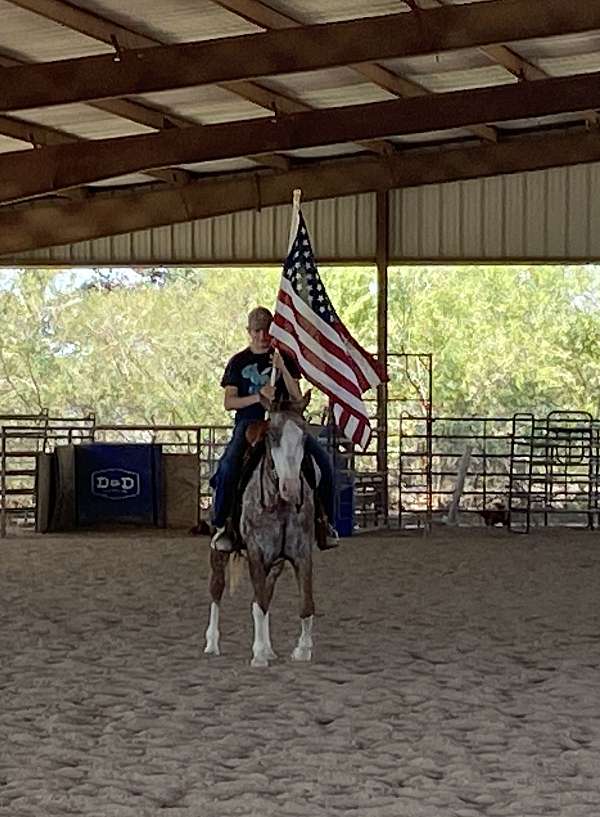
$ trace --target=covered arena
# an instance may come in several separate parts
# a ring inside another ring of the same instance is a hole
[[[315,643],[312,664],[289,660],[298,630],[297,596],[291,571],[285,569],[273,601],[272,638],[279,658],[266,669],[250,668],[252,590],[247,579],[222,605],[222,655],[204,656],[209,546],[210,476],[230,430],[200,416],[182,425],[105,423],[93,406],[78,415],[0,404],[0,817],[156,817],[371,815],[375,817],[592,817],[600,812],[599,621],[600,417],[573,404],[540,416],[529,410],[506,416],[438,416],[435,407],[435,361],[429,349],[390,346],[388,284],[410,264],[597,264],[600,258],[600,4],[588,0],[200,0],[0,0],[0,277],[24,268],[221,268],[234,278],[247,266],[280,265],[288,244],[292,190],[301,189],[303,209],[319,264],[369,265],[376,270],[372,350],[392,377],[371,396],[373,440],[364,454],[343,443],[336,450],[353,482],[350,534],[336,550],[315,553]],[[73,484],[65,479],[64,453],[91,443],[161,446],[165,474],[150,525],[79,531]]]

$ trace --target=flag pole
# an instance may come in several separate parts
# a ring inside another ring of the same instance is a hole
[[[293,190],[292,213],[292,217],[290,227],[288,250],[288,255],[291,250],[297,234],[300,214],[300,206],[302,190],[298,188]]]
[[[302,190],[299,188],[293,190],[292,207],[292,214],[289,237],[288,248],[288,255],[290,252],[297,234],[300,214],[300,206]],[[274,386],[276,381],[276,370],[273,366],[271,373],[271,385]]]

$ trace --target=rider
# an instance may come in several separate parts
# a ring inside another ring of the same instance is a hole
[[[216,529],[210,546],[218,550],[228,551],[232,549],[232,543],[226,531],[226,522],[231,512],[245,446],[245,431],[249,424],[257,420],[262,420],[271,401],[286,399],[299,400],[302,396],[298,381],[301,373],[294,359],[271,348],[269,329],[273,316],[266,307],[258,306],[249,313],[247,328],[250,340],[249,346],[236,354],[229,360],[221,381],[221,386],[225,389],[224,406],[226,410],[236,412],[232,437],[220,460],[210,484],[214,491],[212,523]],[[306,450],[314,459],[321,473],[318,491],[328,522],[327,547],[335,547],[339,536],[331,524],[334,514],[333,470],[329,456],[313,436],[307,433],[305,446]],[[271,374],[273,365],[277,371],[275,386],[271,385]]]

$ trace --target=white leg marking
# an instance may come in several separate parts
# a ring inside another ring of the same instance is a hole
[[[298,643],[291,656],[293,660],[307,662],[311,660],[312,656],[313,638],[312,640],[313,616],[301,619],[301,632]]]
[[[210,613],[209,624],[205,634],[206,640],[206,644],[204,652],[207,654],[220,655],[219,642],[220,637],[219,626],[219,617],[220,611],[218,603],[212,601],[210,608]]]
[[[269,660],[275,660],[277,656],[272,647],[270,635],[270,614],[268,611],[265,616],[265,647],[268,659]]]
[[[267,614],[265,614],[257,603],[253,601],[252,609],[254,624],[253,656],[251,663],[251,667],[268,667],[268,656],[266,631],[268,624]]]

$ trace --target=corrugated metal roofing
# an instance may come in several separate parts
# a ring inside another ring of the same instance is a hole
[[[269,0],[268,4],[271,8],[293,17],[305,24],[309,24],[352,19],[361,17],[378,16],[405,11],[409,12],[409,8],[403,3],[396,0],[369,0],[368,4],[360,0],[309,0]]]
[[[55,128],[85,139],[94,139],[118,137],[153,132],[151,128],[121,117],[115,116],[90,106],[78,104],[31,110],[19,112],[19,118],[33,123]]]
[[[208,0],[170,0],[166,3],[159,0],[129,0],[125,3],[121,0],[77,0],[75,5],[115,21],[124,26],[168,43],[199,41],[221,37],[227,37],[259,32],[260,28]]]
[[[175,43],[254,33],[263,29],[209,0],[171,0],[167,5],[161,0],[129,0],[125,7],[119,0],[79,0],[73,5],[102,16],[159,42]],[[0,0],[0,11],[3,23],[0,29],[0,52],[30,61],[51,60],[112,52],[112,47],[17,6],[5,0]],[[391,71],[420,84],[427,90],[438,93],[515,82],[514,76],[494,62],[479,49],[464,49],[408,59],[383,61],[383,65]],[[366,80],[349,67],[266,78],[262,82],[266,87],[315,107],[332,107],[380,101],[394,97],[390,92]],[[140,96],[139,101],[202,124],[210,124],[271,116],[271,111],[244,99],[228,88],[212,86],[176,90]],[[515,53],[528,59],[552,75],[563,75],[600,69],[600,31],[586,34],[527,41],[509,44]],[[145,127],[87,106],[69,105],[52,109],[20,112],[22,118],[87,138],[105,138],[147,132]],[[396,0],[373,0],[368,5],[362,0],[269,0],[268,6],[303,23],[318,23],[408,11],[408,6]],[[438,140],[441,134],[437,132],[401,141],[421,143]],[[0,153],[15,150],[15,140],[0,136]],[[439,0],[419,0],[423,8],[440,6]],[[300,154],[306,158],[320,156],[322,151],[308,149]],[[453,139],[456,133],[447,132],[448,138]],[[16,141],[19,150],[25,146]]]
[[[82,57],[111,52],[111,47],[30,12],[17,7],[6,0],[0,0],[0,18],[2,22],[0,29],[0,50],[6,54],[14,53],[35,62],[52,61],[72,57]]]
[[[477,261],[565,261],[600,260],[600,163],[399,190],[390,193],[390,256],[393,263],[472,260]],[[280,263],[287,248],[290,206],[280,206],[129,234],[20,254],[11,261],[26,264],[40,263],[89,265],[98,264],[181,264]],[[305,203],[303,208],[317,257],[321,262],[342,261],[373,264],[376,250],[375,195],[367,194]]]
[[[93,264],[234,263],[254,261],[279,263],[286,253],[289,233],[290,206],[281,206],[245,212],[156,229],[21,254],[15,261],[23,263]],[[371,194],[309,202],[302,207],[311,229],[311,239],[319,258],[360,260],[373,257],[375,244],[375,197]]]
[[[565,261],[600,259],[600,232],[596,228],[600,214],[600,163],[578,166],[394,191],[391,197],[390,255],[396,260],[536,260],[549,259]]]
[[[562,246],[565,258],[585,247],[598,254],[591,226],[576,228],[568,201],[587,201],[590,190],[597,191],[597,166],[501,178],[400,191],[393,195],[399,217],[394,222],[393,251],[399,258],[421,248],[420,258],[448,258],[458,247],[461,253],[475,252],[476,257],[493,257],[496,250],[512,256],[520,246],[524,258],[534,257],[541,246],[547,253]],[[267,211],[214,219],[203,226],[198,222],[42,252],[36,259],[108,263],[135,259],[137,251],[144,260],[251,260],[276,260],[281,256],[280,236],[267,238],[268,228],[279,227],[280,207]],[[161,43],[176,43],[255,33],[263,29],[209,0],[127,0],[74,0],[71,5],[94,13]],[[24,61],[44,61],[112,52],[112,46],[1,0],[0,54]],[[382,62],[388,70],[435,93],[514,83],[516,77],[477,48]],[[318,109],[387,100],[395,96],[349,67],[268,77],[260,81],[268,89]],[[374,200],[371,195],[307,205],[313,209],[326,258],[368,259],[373,257]],[[238,95],[231,87],[209,86],[168,91],[134,98],[142,104],[203,124],[269,117],[273,112]],[[600,70],[600,31],[506,44],[516,53],[553,77]],[[108,138],[151,132],[150,128],[84,104],[23,111],[18,118],[86,139]],[[409,10],[405,3],[391,0],[268,0],[269,7],[305,24],[383,15]],[[452,129],[388,140],[406,146],[477,138],[468,129]],[[241,158],[224,161],[192,163],[182,167],[200,175],[236,172],[257,166],[251,159]],[[283,155],[294,161],[349,155],[363,150],[358,145],[346,144],[289,151]],[[499,131],[570,123],[582,117],[567,115],[504,122]],[[97,183],[101,187],[154,183],[145,175],[133,174]],[[0,154],[30,148],[28,142],[0,135]],[[568,234],[548,225],[559,213],[568,221]],[[419,0],[422,9],[440,6],[439,0]],[[545,192],[552,198],[552,211],[542,203]],[[534,208],[518,204],[519,191]],[[430,218],[430,212],[439,213],[443,227]],[[512,207],[505,210],[498,197]],[[453,0],[458,4],[480,0]],[[356,224],[357,214],[367,221]],[[528,222],[523,226],[517,214]]]

